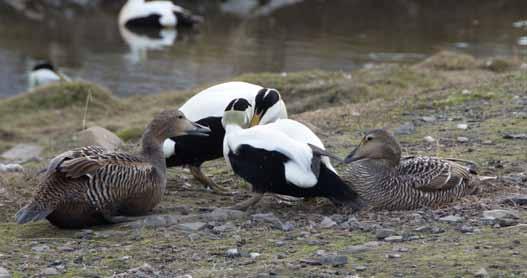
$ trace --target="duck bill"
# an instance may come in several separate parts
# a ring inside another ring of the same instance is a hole
[[[360,146],[359,144],[345,159],[344,158],[344,163],[351,163],[360,159],[361,158],[357,156],[357,152]]]
[[[196,123],[195,122],[191,122],[192,124],[191,128],[186,131],[186,132],[188,135],[199,136],[209,136],[210,131],[211,132],[210,128],[207,127]]]
[[[261,120],[261,116],[263,116],[259,113],[255,113],[252,118],[250,123],[250,127],[251,127],[255,126],[259,124]]]

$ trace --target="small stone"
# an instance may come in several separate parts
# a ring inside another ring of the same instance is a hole
[[[485,140],[481,142],[483,143],[481,144],[486,145],[493,145],[493,141],[489,140]]]
[[[3,267],[0,267],[0,278],[11,278],[11,275],[7,269]]]
[[[463,218],[458,216],[450,215],[447,216],[439,218],[440,223],[441,222],[454,223],[462,222],[463,220]]]
[[[102,127],[94,126],[79,132],[78,134],[79,144],[82,146],[94,145],[98,145],[104,148],[109,151],[113,151],[123,144],[123,141],[116,135],[110,131]]]
[[[421,117],[421,120],[428,123],[431,123],[436,121],[436,117],[434,116],[425,116]]]
[[[460,226],[456,229],[462,233],[473,233],[475,232],[475,228],[469,225],[462,225]]]
[[[496,210],[492,210],[484,211],[481,220],[482,223],[488,225],[492,225],[496,227],[504,227],[511,226],[515,225],[519,223],[518,221],[519,217],[517,213],[513,211],[509,210],[498,209]]]
[[[228,222],[223,225],[213,227],[213,231],[217,233],[221,233],[231,231],[237,228],[236,227],[232,222]]]
[[[432,227],[430,226],[421,226],[413,230],[416,232],[423,233],[428,233],[432,231]]]
[[[430,143],[434,143],[436,141],[435,138],[434,138],[431,136],[426,136],[423,138],[425,142]]]
[[[167,221],[164,216],[158,215],[151,215],[144,218],[143,223],[145,226],[150,227],[160,227],[165,226],[167,225]]]
[[[376,239],[379,240],[385,239],[387,237],[391,236],[395,234],[395,231],[392,229],[381,228],[376,230]]]
[[[330,218],[328,217],[324,217],[320,224],[319,223],[319,227],[324,228],[329,228],[333,227],[337,225],[337,223]]]
[[[62,252],[72,252],[76,250],[72,247],[67,245],[62,246],[58,247],[58,250]]]
[[[352,268],[356,269],[354,270],[361,272],[367,270],[367,267],[364,265],[358,265]]]
[[[211,212],[205,215],[204,216],[205,219],[212,221],[221,221],[234,220],[242,218],[246,215],[243,211],[221,208],[216,208]]]
[[[259,222],[266,222],[272,224],[273,227],[278,229],[282,229],[282,225],[283,225],[282,221],[272,213],[261,213],[259,214],[255,214],[251,215],[251,219],[254,221]]]
[[[519,196],[514,196],[508,197],[502,200],[501,203],[513,205],[519,206],[523,206],[527,205],[527,195],[517,195]]]
[[[485,278],[489,277],[489,275],[485,268],[480,268],[478,271],[474,272],[474,277],[481,278]]]
[[[230,248],[232,249],[228,249],[225,253],[225,256],[231,258],[240,257],[241,255],[238,249],[236,248]]]
[[[385,256],[388,258],[399,258],[402,256],[398,253],[390,253]]]
[[[469,141],[469,138],[465,137],[457,137],[457,141],[460,143],[465,143]]]
[[[281,227],[282,232],[283,231],[287,231],[285,232],[293,230],[295,226],[294,225],[294,224],[288,221],[289,222],[284,223]]]
[[[301,260],[302,263],[305,263],[311,265],[325,265],[340,266],[344,265],[348,263],[348,258],[349,257],[340,255],[341,256],[325,256],[318,258],[311,259],[305,260]]]
[[[406,122],[399,126],[399,127],[394,129],[394,133],[397,135],[409,135],[414,134],[416,129],[414,124],[411,122]]]
[[[130,259],[130,256],[124,256],[120,258],[121,261],[125,261]]]
[[[1,157],[8,160],[15,161],[22,163],[30,160],[37,159],[41,153],[43,149],[42,147],[37,145],[31,144],[18,144],[2,154]]]
[[[403,241],[403,237],[401,236],[389,236],[384,239],[384,241],[389,242],[401,242]]]
[[[495,210],[488,210],[483,212],[483,217],[488,217],[492,218],[501,219],[506,218],[519,219],[519,216],[517,212],[510,210],[501,209],[497,209]]]
[[[56,268],[52,267],[47,267],[49,268],[46,268],[41,271],[41,275],[46,276],[53,276],[58,275],[60,274],[58,270]]]
[[[503,137],[504,139],[521,140],[527,140],[527,133],[516,134],[506,133],[508,134],[504,134]]]
[[[460,129],[464,130],[468,129],[468,125],[463,123],[461,124],[457,124],[457,128]]]
[[[37,245],[39,246],[32,247],[32,251],[34,252],[43,253],[48,252],[50,249],[50,247],[46,245]]]
[[[256,252],[253,252],[249,253],[250,258],[255,259],[260,256],[261,256],[261,254]]]
[[[462,92],[463,95],[468,95],[472,93],[470,92],[472,91],[466,89],[462,90]]]
[[[191,231],[198,231],[206,227],[207,225],[206,223],[202,222],[194,222],[192,223],[184,223],[177,225],[179,228],[184,230]]]
[[[276,241],[275,244],[277,247],[281,247],[285,245],[286,243],[283,241]]]
[[[23,172],[24,170],[24,168],[19,164],[0,164],[0,173],[5,172]]]
[[[358,245],[354,245],[346,247],[342,252],[342,253],[347,254],[354,254],[372,250],[376,248],[381,245],[381,243],[377,241],[370,241],[372,242],[367,242],[363,244]]]

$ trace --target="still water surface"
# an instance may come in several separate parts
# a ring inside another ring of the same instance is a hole
[[[406,63],[419,61],[442,49],[462,51],[479,57],[504,56],[527,57],[527,21],[524,27],[520,21],[527,20],[527,0],[426,0],[237,0],[215,1],[179,1],[207,19],[198,31],[165,31],[148,36],[118,28],[117,17],[122,1],[95,1],[87,6],[45,6],[30,3],[39,0],[20,1],[32,4],[22,7],[11,0],[0,0],[0,97],[15,95],[25,90],[27,85],[27,72],[37,60],[50,59],[69,76],[99,83],[109,88],[117,95],[154,94],[161,91],[190,88],[198,84],[214,83],[248,72],[285,72],[314,69],[351,71],[370,63]]]

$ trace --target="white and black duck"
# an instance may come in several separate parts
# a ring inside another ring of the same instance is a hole
[[[71,80],[66,76],[58,71],[50,62],[41,62],[34,66],[29,74],[29,89],[32,89],[38,86],[41,86],[56,82],[65,81]]]
[[[407,157],[401,158],[401,148],[397,140],[388,131],[377,129],[367,133],[359,144],[348,156],[345,161],[350,165],[340,174],[343,178],[367,203],[368,207],[375,209],[398,210],[416,209],[422,207],[435,207],[447,204],[464,196],[471,194],[478,188],[479,180],[473,168],[464,166],[456,163],[457,159],[444,159],[433,157]]]
[[[202,17],[193,14],[189,11],[179,6],[174,4],[170,1],[165,1],[161,0],[157,1],[133,0],[128,0],[122,8],[119,14],[119,25],[128,27],[129,28],[135,28],[152,27],[156,28],[177,27],[190,27],[203,21]]]
[[[211,188],[218,193],[225,193],[224,189],[216,184],[208,177],[203,174],[200,167],[204,162],[223,157],[223,142],[225,130],[222,124],[222,118],[226,106],[235,98],[244,98],[250,100],[251,108],[249,112],[252,118],[250,120],[252,125],[265,124],[288,117],[285,105],[277,89],[264,88],[254,84],[243,82],[227,82],[207,88],[191,98],[184,104],[180,108],[190,120],[194,121],[211,129],[210,135],[206,137],[183,136],[165,140],[164,149],[167,167],[184,166],[189,166],[191,172],[202,184]]]
[[[339,177],[330,162],[321,140],[306,126],[294,120],[285,119],[264,125],[259,125],[247,128],[250,124],[250,103],[244,99],[235,99],[227,107],[224,113],[223,122],[226,131],[223,151],[225,159],[234,172],[253,186],[253,197],[233,207],[237,209],[245,209],[255,204],[263,197],[264,193],[273,193],[297,197],[325,197],[339,205],[346,205],[358,210],[362,204],[357,194],[350,189]]]
[[[68,151],[57,156],[51,160],[32,200],[15,215],[16,222],[20,224],[44,219],[61,228],[78,228],[128,221],[132,217],[146,214],[160,202],[166,187],[166,167],[162,147],[163,141],[168,137],[186,135],[206,135],[210,130],[187,119],[182,112],[174,110],[160,112],[145,129],[142,139],[142,149],[140,153],[134,154],[115,152],[107,152],[98,146],[91,146]]]

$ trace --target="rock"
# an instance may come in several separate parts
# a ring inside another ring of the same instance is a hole
[[[365,225],[360,222],[356,217],[352,216],[353,217],[349,217],[347,220],[340,224],[340,228],[341,227],[345,229],[360,230],[361,230],[365,228]]]
[[[184,230],[191,231],[198,231],[206,227],[207,225],[206,223],[202,222],[195,222],[191,223],[185,223],[179,224],[176,226]]]
[[[261,254],[256,252],[253,252],[249,253],[250,258],[255,259],[260,256],[261,256]]]
[[[471,233],[475,232],[475,228],[469,225],[462,225],[458,227],[457,226],[457,230],[461,232],[462,233]]]
[[[241,254],[237,248],[232,248],[230,249],[229,249],[225,252],[225,256],[229,258],[231,258],[240,257],[241,255]]]
[[[482,278],[486,278],[490,276],[489,275],[485,268],[480,268],[478,271],[474,272],[474,277]]]
[[[228,222],[223,225],[213,227],[213,231],[217,233],[221,233],[234,230],[236,227],[232,222]]]
[[[283,225],[282,221],[272,213],[258,213],[260,214],[255,214],[251,215],[251,219],[254,221],[259,222],[264,222],[272,224],[272,228],[273,227],[277,229],[282,229],[282,225]]]
[[[394,133],[397,135],[409,135],[414,134],[416,129],[414,124],[411,122],[406,122],[399,126],[399,127],[394,129]]]
[[[60,274],[58,270],[56,268],[52,267],[47,267],[49,268],[46,268],[41,271],[41,275],[46,276],[53,276],[58,275]]]
[[[281,230],[284,231],[290,231],[294,229],[294,224],[288,221],[289,222],[284,223],[281,227]]]
[[[166,218],[160,215],[151,215],[147,217],[143,220],[143,222],[144,226],[149,227],[159,227],[166,226],[167,224]]]
[[[503,135],[504,140],[505,139],[520,140],[527,140],[527,133],[515,134],[507,133]]]
[[[391,229],[381,228],[376,230],[376,239],[378,240],[382,240],[395,234],[395,230]]]
[[[488,225],[497,225],[502,227],[511,226],[518,224],[519,217],[517,212],[511,210],[498,209],[494,210],[488,210],[483,212],[483,216],[481,219],[481,223]]]
[[[423,138],[425,142],[430,143],[434,143],[436,141],[435,138],[434,138],[431,136],[426,136]]]
[[[450,215],[447,216],[439,218],[440,223],[441,222],[454,223],[462,222],[463,220],[463,218],[458,216]]]
[[[32,246],[32,251],[34,252],[43,253],[48,252],[50,249],[50,247],[46,245],[38,245],[33,247]]]
[[[431,123],[436,121],[436,117],[434,116],[425,116],[421,117],[421,120],[428,123]]]
[[[380,243],[382,242],[374,241],[370,241],[372,242],[367,242],[363,244],[358,245],[354,245],[346,247],[342,252],[344,254],[355,254],[367,251],[373,250],[382,244]]]
[[[367,270],[367,267],[364,265],[359,265],[352,267],[357,271],[361,272]]]
[[[416,232],[423,233],[427,233],[432,232],[432,227],[430,226],[421,226],[413,230]]]
[[[102,127],[95,126],[84,130],[78,133],[78,137],[79,143],[82,146],[94,145],[98,145],[104,148],[109,151],[113,151],[123,144],[123,141],[116,135],[110,131]]]
[[[401,256],[401,254],[397,253],[390,253],[385,256],[388,258],[400,258]]]
[[[208,220],[209,221],[222,221],[233,220],[243,218],[245,215],[244,211],[221,208],[216,208],[211,212],[207,214],[204,215],[203,218]]]
[[[501,199],[501,203],[516,206],[523,206],[527,205],[527,195],[520,195],[516,196],[512,196],[505,198],[502,201]]]
[[[463,123],[461,124],[457,124],[456,128],[457,127],[459,129],[465,130],[468,129],[468,124]]]
[[[516,184],[520,184],[521,185],[527,182],[527,174],[522,172],[520,173],[509,174],[502,177],[503,180]]]
[[[79,232],[75,233],[75,237],[82,239],[91,239],[93,237],[94,233],[94,231],[90,229],[84,229]]]
[[[389,236],[384,239],[384,241],[389,242],[401,242],[403,241],[403,237],[401,236]]]
[[[0,173],[5,172],[23,172],[24,168],[19,164],[0,164]]]
[[[457,137],[457,142],[461,143],[465,143],[469,141],[469,138],[465,137]]]
[[[305,260],[301,260],[301,262],[306,264],[313,265],[324,265],[339,266],[346,265],[348,262],[348,257],[343,255],[335,256],[329,255],[331,256],[324,256],[317,258],[309,259]]]
[[[2,267],[0,267],[0,278],[11,278],[11,276],[9,272],[6,268]]]
[[[144,278],[151,277],[155,277],[159,275],[159,272],[154,270],[150,264],[144,263],[141,267],[132,268],[125,272],[113,275],[112,277],[119,278],[137,277]]]
[[[337,225],[337,223],[330,218],[328,217],[324,217],[320,224],[319,223],[319,227],[324,228],[329,228],[333,227]]]
[[[29,160],[38,159],[43,149],[42,147],[37,145],[31,144],[18,144],[13,147],[1,155],[2,158],[12,161],[16,161],[21,163],[29,161]]]

